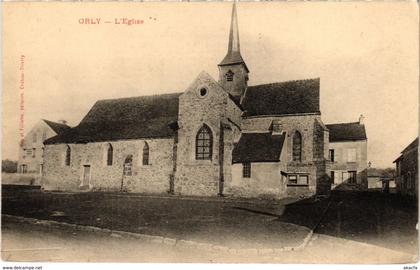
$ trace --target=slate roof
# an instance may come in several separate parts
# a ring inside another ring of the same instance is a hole
[[[227,54],[219,64],[219,66],[232,65],[241,64],[245,65],[244,66],[248,73],[249,71],[249,70],[247,66],[240,53],[241,52],[233,51],[232,52],[228,52]]]
[[[308,113],[320,113],[320,101],[319,96],[320,78],[313,79],[290,81],[252,86],[248,87],[244,98],[242,102],[242,106],[245,111],[244,116],[282,115]]]
[[[54,122],[48,120],[42,119],[56,134],[60,134],[67,130],[71,128],[71,127],[65,124]]]
[[[404,153],[408,151],[417,147],[418,147],[418,137],[408,145],[401,153]]]
[[[397,163],[396,162],[403,159],[403,155],[400,155],[398,158],[393,161],[393,163]]]
[[[177,121],[178,115],[179,97],[182,93],[148,96],[103,100],[98,100],[77,127],[67,129],[55,136],[46,140],[44,144],[75,143],[80,143],[148,138],[166,138],[174,135],[173,130],[169,126]],[[245,110],[244,116],[281,115],[307,113],[319,113],[319,79],[311,79],[307,80],[293,81],[253,86],[248,87],[243,102],[239,105],[239,98],[228,95],[241,109]]]
[[[45,144],[72,143],[80,143],[146,138],[163,138],[173,136],[173,131],[168,125],[177,121],[179,99],[180,93],[175,94],[169,94],[116,99],[103,100],[97,101],[79,125],[64,132],[45,141]]]
[[[326,126],[329,131],[329,141],[332,142],[348,141],[365,140],[367,139],[365,127],[364,125],[359,123],[360,122],[351,122],[353,123],[349,123],[327,124]]]
[[[405,150],[401,151],[401,155],[395,160],[392,162],[394,163],[404,158],[404,154],[409,151],[413,149],[418,147],[418,143],[419,141],[418,137],[413,141],[405,148],[403,149]]]
[[[284,135],[273,135],[270,133],[243,133],[238,143],[234,145],[234,148],[232,154],[232,163],[255,162],[279,162],[282,149],[285,137]]]

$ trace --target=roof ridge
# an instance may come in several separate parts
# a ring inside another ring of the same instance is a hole
[[[418,136],[402,150],[401,153],[402,154],[408,150],[414,147],[416,146],[414,145],[418,144],[418,141],[419,137]]]
[[[112,101],[128,99],[143,98],[161,97],[166,96],[171,96],[180,95],[184,92],[177,92],[175,93],[166,93],[160,94],[144,95],[140,96],[124,97],[117,98],[101,99],[97,100],[96,102],[108,101]]]
[[[261,86],[274,85],[289,83],[294,82],[300,82],[311,81],[320,80],[320,77],[314,77],[316,78],[299,79],[295,80],[291,80],[279,82],[266,83],[254,85],[248,86],[249,87]]]
[[[69,125],[63,123],[57,122],[56,122],[42,118],[40,119],[48,124],[47,122],[59,125],[70,127]]]
[[[338,123],[324,124],[327,126],[336,125],[351,124],[356,124],[363,125],[365,124],[361,124],[357,121],[355,122],[344,122]]]
[[[260,134],[258,135],[265,134],[270,134],[272,136],[284,136],[284,132],[280,133],[273,132],[269,130],[258,131],[254,130],[246,131],[248,130],[243,130],[241,134],[241,135],[246,134]]]

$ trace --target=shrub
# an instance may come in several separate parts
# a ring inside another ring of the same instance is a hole
[[[9,173],[16,173],[17,171],[17,163],[18,162],[7,159],[6,160],[2,160],[2,172]]]

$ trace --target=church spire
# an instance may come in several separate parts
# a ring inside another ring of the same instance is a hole
[[[230,29],[229,42],[228,53],[236,52],[240,53],[239,33],[237,16],[236,3],[237,2],[234,2],[232,8],[231,22]]]
[[[241,55],[240,50],[239,34],[237,13],[236,6],[236,2],[234,2],[232,8],[230,29],[229,36],[229,40],[228,51],[226,55],[219,65],[219,82],[224,88],[227,91],[234,96],[242,96],[247,86],[248,76],[249,71]]]
[[[239,64],[244,64],[247,70],[248,70],[244,61],[240,53],[239,31],[238,27],[238,23],[236,6],[236,2],[234,2],[232,7],[231,20],[229,39],[228,51],[226,55],[222,61],[219,65],[220,66],[224,65]]]

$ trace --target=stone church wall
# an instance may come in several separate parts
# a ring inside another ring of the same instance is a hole
[[[287,196],[286,189],[287,179],[283,178],[280,173],[282,169],[283,164],[279,162],[272,162],[268,163],[251,163],[251,177],[247,178],[243,178],[243,165],[239,163],[232,165],[232,181],[228,183],[225,189],[227,194],[236,197],[247,197],[274,198],[279,199]]]
[[[201,73],[191,86],[180,96],[178,126],[179,124],[178,163],[178,168],[175,181],[175,193],[183,195],[212,196],[217,196],[219,192],[219,183],[221,175],[220,168],[220,142],[222,141],[224,145],[223,158],[224,172],[230,171],[230,164],[226,164],[231,154],[231,144],[224,140],[230,137],[229,130],[223,130],[223,140],[220,140],[221,126],[229,125],[228,119],[230,116],[232,121],[238,121],[240,114],[234,108],[229,108],[232,104],[227,93],[221,88],[219,84],[206,73]],[[196,148],[196,135],[204,123],[211,129],[213,142],[212,147],[212,160],[196,160],[195,154]],[[208,92],[203,96],[200,95],[200,89],[205,88]]]
[[[232,95],[234,96],[238,96],[243,95],[244,89],[246,89],[247,85],[247,80],[248,74],[243,64],[238,65],[219,66],[219,82],[222,86],[227,91]],[[226,74],[229,70],[233,72],[234,76],[233,80],[231,81],[227,81],[226,78]]]
[[[310,161],[313,159],[314,143],[313,145],[314,129],[314,124],[315,118],[320,117],[317,115],[300,115],[298,116],[288,116],[266,117],[255,117],[245,118],[242,122],[242,131],[269,131],[272,121],[275,120],[280,121],[282,126],[282,131],[286,132],[287,136],[285,145],[286,145],[287,154],[286,159],[292,161],[292,141],[293,135],[295,131],[299,131],[302,136],[302,161]]]
[[[83,144],[69,144],[71,151],[71,162],[69,167],[64,165],[66,149],[67,145],[63,144],[55,145],[46,145],[44,171],[42,179],[42,185],[44,189],[51,190],[79,190],[82,183],[83,175],[84,165],[90,165],[90,175],[89,188],[93,190],[115,191],[121,189],[121,184],[123,181],[123,189],[132,192],[155,193],[166,193],[169,189],[169,177],[173,169],[172,156],[173,138],[163,139],[135,140],[110,142],[113,148],[113,163],[110,167],[106,163],[106,155],[109,142],[103,142]],[[125,160],[128,155],[133,155],[132,172],[132,176],[123,176],[123,165]],[[142,155],[145,140],[149,146],[149,165],[142,165]]]
[[[329,195],[331,188],[331,179],[329,174],[330,170],[330,161],[328,160],[329,142],[329,132],[326,128],[325,125],[321,124],[320,119],[314,122],[314,139],[313,137],[314,145],[314,149],[317,149],[313,153],[314,160],[314,164],[317,168],[316,173],[316,194],[321,195]]]
[[[297,116],[260,117],[250,117],[243,120],[242,125],[242,130],[250,132],[269,131],[271,124],[273,120],[280,121],[282,132],[286,132],[286,138],[283,147],[281,161],[284,165],[283,168],[286,173],[308,173],[308,186],[299,186],[287,185],[287,177],[283,175],[283,185],[276,185],[284,189],[278,193],[281,197],[287,196],[294,197],[315,195],[317,192],[317,187],[319,183],[327,184],[328,179],[326,179],[325,168],[325,155],[328,150],[328,142],[325,140],[327,136],[322,129],[317,123],[316,119],[320,119],[320,115],[301,115]],[[302,136],[302,159],[300,162],[292,160],[293,135],[298,130]],[[280,173],[279,169],[275,169],[277,177]]]
[[[241,134],[240,128],[242,111],[238,107],[232,100],[228,99],[227,101],[226,111],[225,115],[228,116],[228,120],[223,121],[228,124],[229,128],[224,130],[223,134],[225,135],[223,140],[224,144],[224,158],[223,156],[224,164],[224,182],[223,194],[229,193],[229,186],[232,180],[233,175],[232,155],[235,141],[236,143],[239,139]]]

